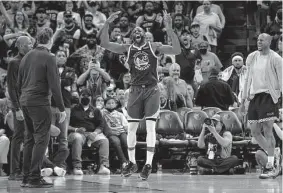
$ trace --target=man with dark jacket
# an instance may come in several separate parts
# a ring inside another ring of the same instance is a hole
[[[11,60],[8,65],[7,76],[7,83],[8,91],[12,105],[12,106],[14,129],[13,137],[11,143],[11,168],[12,170],[8,180],[22,180],[20,165],[20,147],[23,142],[24,138],[24,127],[23,114],[20,108],[18,98],[19,94],[17,91],[17,83],[19,66],[22,59],[32,48],[32,43],[29,37],[25,36],[20,36],[16,41],[16,46],[18,49],[18,55]]]
[[[211,70],[211,74],[208,81],[202,85],[200,87],[197,94],[195,104],[202,107],[217,107],[221,109],[222,110],[228,110],[230,105],[234,104],[234,97],[232,91],[230,87],[227,83],[223,81],[218,79],[219,70],[218,69],[213,67]]]
[[[20,95],[20,101],[26,125],[25,130],[25,134],[23,158],[23,171],[24,175],[22,187],[39,188],[53,187],[53,183],[48,183],[41,177],[41,170],[43,158],[49,142],[50,134],[51,120],[50,95],[51,93],[60,112],[59,116],[62,123],[65,120],[66,114],[61,92],[58,68],[57,68],[55,55],[51,54],[49,51],[53,43],[52,39],[53,33],[51,28],[44,28],[38,33],[37,38],[38,46],[27,54],[23,58],[19,67],[18,80],[18,87]]]
[[[81,160],[82,149],[83,145],[87,143],[89,147],[93,146],[97,148],[99,152],[100,168],[98,172],[99,174],[103,174],[110,175],[110,170],[106,167],[109,167],[109,143],[107,137],[110,133],[110,129],[108,126],[99,109],[95,108],[90,104],[91,100],[91,93],[89,89],[86,88],[81,91],[80,98],[80,103],[71,109],[71,116],[69,130],[72,133],[68,136],[68,140],[72,145],[72,159],[74,169],[73,172],[76,175],[83,175],[82,168]]]

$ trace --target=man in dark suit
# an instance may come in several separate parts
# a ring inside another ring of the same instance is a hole
[[[52,187],[53,183],[48,183],[41,177],[41,170],[43,158],[49,142],[51,121],[51,109],[50,105],[51,93],[60,112],[60,118],[59,122],[63,122],[66,116],[64,104],[62,98],[59,76],[59,72],[56,63],[55,55],[51,54],[49,50],[50,50],[53,43],[52,39],[53,33],[52,29],[48,28],[44,28],[38,33],[37,38],[38,46],[27,54],[22,60],[19,67],[18,80],[18,85],[20,96],[20,101],[26,125],[25,129],[25,133],[23,159],[23,169],[24,177],[21,186],[23,187],[38,188],[43,188]]]
[[[32,48],[32,43],[30,38],[26,36],[20,36],[16,42],[16,46],[18,49],[18,55],[13,58],[8,64],[7,77],[7,83],[8,91],[12,105],[12,106],[14,129],[13,137],[11,143],[11,168],[12,170],[8,180],[22,180],[20,165],[20,147],[23,142],[24,136],[24,123],[23,114],[21,110],[19,105],[17,88],[16,89],[17,83],[19,66],[22,59]]]

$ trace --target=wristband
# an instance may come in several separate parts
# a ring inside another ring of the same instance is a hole
[[[76,132],[78,128],[76,128],[75,130],[75,134]]]

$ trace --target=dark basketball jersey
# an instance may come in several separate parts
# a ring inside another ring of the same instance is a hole
[[[158,60],[154,52],[153,51],[150,43],[145,44],[139,48],[135,46],[132,44],[129,48],[126,63],[129,67],[131,75],[131,85],[135,86],[148,85],[156,85],[158,82],[158,73],[157,75]]]

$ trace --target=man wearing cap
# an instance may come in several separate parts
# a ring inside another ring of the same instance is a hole
[[[233,137],[230,131],[227,131],[221,119],[220,115],[216,114],[208,121],[206,119],[204,124],[203,124],[201,133],[198,140],[198,147],[202,149],[207,149],[207,156],[198,156],[197,163],[199,167],[199,174],[222,174],[224,173],[233,174],[234,172],[233,168],[238,164],[239,161],[236,155],[231,155],[232,147],[232,141]]]
[[[181,46],[182,52],[178,55],[175,56],[175,60],[180,66],[180,79],[181,79],[185,80],[187,84],[189,84],[193,85],[193,82],[195,74],[195,65],[196,63],[201,61],[202,58],[201,57],[199,51],[196,50],[191,47],[191,36],[190,36],[188,31],[184,30],[181,34],[179,38]]]
[[[64,36],[60,38],[62,38],[66,40],[64,41],[70,45],[70,54],[71,54],[75,51],[76,51],[79,45],[79,40],[81,35],[81,31],[79,27],[75,22],[73,18],[72,13],[71,11],[66,11],[63,13],[64,19],[65,24],[63,28],[59,29],[58,30],[63,32]]]
[[[47,27],[51,27],[52,28],[50,21],[47,16],[46,12],[46,8],[42,7],[39,7],[36,11],[36,19],[37,17],[36,22],[36,32],[37,34],[43,29]]]
[[[230,105],[234,104],[234,97],[232,91],[230,87],[227,83],[223,81],[218,79],[218,76],[220,71],[216,68],[212,68],[211,71],[210,78],[209,76],[209,81],[201,85],[198,91],[196,98],[195,104],[202,107],[202,108],[207,107],[217,107],[221,109],[222,110],[228,110]]]
[[[109,152],[109,143],[107,137],[111,131],[102,115],[99,109],[93,107],[90,103],[92,99],[91,95],[90,90],[85,88],[81,92],[79,99],[80,103],[71,109],[71,114],[69,130],[72,133],[68,136],[68,140],[72,147],[72,152],[73,174],[76,175],[83,175],[82,168],[82,161],[81,157],[83,144],[86,144],[90,147],[97,147],[99,154],[99,158],[100,164],[98,173],[103,174],[110,175],[109,164],[109,158],[108,160]]]
[[[244,87],[245,79],[247,70],[244,64],[244,57],[242,53],[238,52],[234,53],[231,57],[232,59],[232,65],[225,69],[221,74],[221,79],[228,83],[234,93],[238,96],[238,100],[240,101],[241,99]]]
[[[70,0],[66,0],[68,1],[65,1],[65,11],[59,12],[57,16],[57,28],[61,29],[65,25],[64,18],[64,12],[67,11],[71,12],[72,16],[72,17],[75,21],[78,26],[81,27],[81,18],[79,13],[73,12],[74,4],[74,2]]]
[[[194,22],[192,22],[190,30],[191,34],[190,36],[191,38],[191,47],[194,49],[198,49],[199,42],[200,43],[204,41],[208,42],[207,38],[204,35],[200,34],[200,27],[199,22],[198,24],[195,20]],[[210,45],[209,48],[208,50],[210,50]]]

